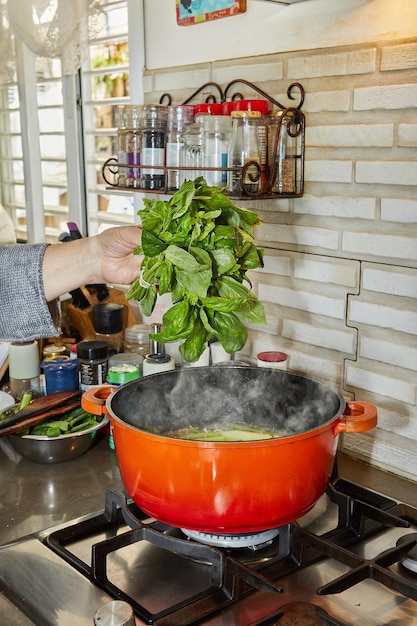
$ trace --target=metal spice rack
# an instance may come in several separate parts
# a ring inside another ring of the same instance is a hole
[[[239,92],[235,92],[231,95],[233,88],[240,83],[247,86],[275,106],[279,111],[274,139],[269,148],[269,152],[263,172],[258,162],[249,160],[242,168],[231,167],[223,168],[174,166],[175,167],[120,163],[116,157],[109,158],[102,166],[102,175],[109,188],[143,193],[170,194],[175,192],[166,188],[152,189],[118,186],[118,179],[119,168],[139,169],[144,167],[161,171],[166,175],[169,170],[182,171],[201,171],[202,177],[205,171],[213,170],[220,171],[240,171],[243,191],[243,195],[238,196],[239,199],[264,199],[301,197],[304,192],[305,117],[301,110],[304,102],[305,92],[301,84],[297,82],[291,83],[287,90],[287,96],[289,100],[296,100],[294,93],[298,93],[298,105],[286,107],[254,84],[243,79],[237,79],[230,82],[223,91],[219,84],[211,81],[203,84],[186,100],[182,104],[190,104],[201,93],[209,87],[215,88],[218,92],[218,96],[211,94],[206,97],[205,103],[225,102],[229,99],[234,100],[243,99],[243,95]],[[278,151],[281,132],[286,132],[296,149],[289,157],[281,158]],[[160,97],[159,104],[172,105],[172,99],[170,93],[165,93]],[[245,182],[248,178],[251,184],[259,181],[258,190],[252,191]],[[225,190],[226,195],[237,198]],[[285,129],[281,130],[284,123]],[[252,172],[256,167],[256,173]]]

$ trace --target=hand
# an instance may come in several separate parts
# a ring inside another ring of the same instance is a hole
[[[138,226],[133,227],[132,226],[111,228],[104,231],[99,235],[91,238],[91,242],[96,248],[95,254],[101,262],[101,267],[100,271],[101,279],[94,282],[101,282],[117,284],[129,284],[138,277],[141,262],[143,257],[133,254],[134,250],[141,244],[141,228]]]
[[[106,283],[129,285],[139,274],[142,257],[132,253],[141,244],[141,228],[137,226],[111,227],[98,235],[75,240],[71,242],[52,245],[46,248],[43,263],[43,275],[44,289],[46,300],[50,301],[70,291],[87,284]]]

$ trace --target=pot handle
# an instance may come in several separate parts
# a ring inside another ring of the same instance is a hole
[[[336,425],[334,432],[335,436],[343,432],[350,433],[357,433],[370,430],[377,426],[377,407],[371,403],[363,402],[354,401],[350,402],[347,402],[343,415],[345,419],[341,419]]]
[[[84,392],[81,398],[81,405],[84,410],[94,415],[102,416],[103,415],[107,415],[106,405],[106,401],[113,391],[114,391],[119,387],[108,385],[98,387],[94,387]]]

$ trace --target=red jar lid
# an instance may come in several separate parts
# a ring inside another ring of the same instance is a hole
[[[194,114],[195,116],[200,113],[207,113],[213,115],[223,115],[223,107],[222,103],[203,103],[201,104],[196,104],[194,107]]]
[[[269,102],[266,100],[257,99],[255,100],[236,100],[233,102],[234,106],[234,110],[241,110],[258,111],[265,115],[268,114],[269,108]]]

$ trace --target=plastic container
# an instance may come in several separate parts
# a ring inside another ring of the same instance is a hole
[[[79,363],[78,359],[70,359],[66,357],[57,357],[53,359],[46,359],[41,364],[45,377],[46,393],[50,394],[56,391],[70,391],[79,389]]]

